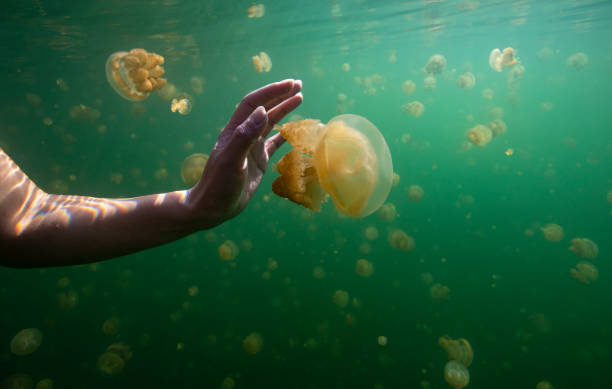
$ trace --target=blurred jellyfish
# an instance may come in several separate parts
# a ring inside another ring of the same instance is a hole
[[[551,326],[550,321],[547,316],[541,313],[534,313],[530,315],[529,314],[528,319],[530,327],[534,332],[541,334],[546,334],[550,332]]]
[[[492,100],[494,93],[493,89],[489,88],[485,88],[484,90],[483,88],[482,94],[483,98],[484,98],[487,100]]]
[[[14,374],[6,378],[0,382],[0,388],[5,389],[32,389],[34,385],[32,378],[25,374],[17,373],[19,374]]]
[[[472,363],[473,357],[473,352],[472,348],[470,344],[466,339],[462,338],[455,340],[445,335],[445,336],[440,337],[438,343],[447,353],[448,360],[455,360],[461,363],[467,367]]]
[[[491,131],[493,137],[497,137],[502,135],[506,132],[507,126],[505,122],[500,119],[496,119],[488,123],[487,126]]]
[[[503,118],[504,114],[504,110],[502,107],[496,106],[492,106],[494,107],[489,108],[488,113],[490,119],[492,120],[499,119]]]
[[[260,352],[263,346],[263,338],[258,332],[253,332],[243,339],[242,345],[244,350],[247,354],[254,355]]]
[[[412,94],[416,89],[416,84],[411,80],[406,80],[402,85],[402,89],[404,93],[408,94]]]
[[[326,274],[326,273],[323,267],[319,266],[316,266],[313,270],[313,276],[314,278],[319,280],[325,278]]]
[[[509,88],[514,89],[518,89],[520,82],[523,77],[525,71],[525,67],[519,64],[511,69],[508,73],[508,78],[507,83]],[[516,94],[509,93],[506,98],[512,103],[517,103],[520,101],[520,97]],[[512,101],[516,99],[518,101]]]
[[[272,63],[271,59],[266,52],[260,52],[258,56],[253,56],[252,59],[253,65],[257,73],[258,72],[267,72],[271,71]]]
[[[514,50],[512,47],[508,47],[501,51],[497,48],[492,50],[489,57],[489,64],[491,68],[498,72],[502,71],[504,67],[509,67],[515,65],[517,62],[517,58],[514,57]]]
[[[115,343],[110,345],[104,353],[98,358],[97,367],[100,372],[107,376],[114,376],[122,372],[125,366],[126,362],[130,360],[133,354],[130,349],[130,347],[119,343]]]
[[[394,171],[392,178],[392,187],[396,187],[399,185],[400,179],[400,175],[395,172]]]
[[[553,104],[554,103],[546,101],[548,102],[544,102],[540,103],[539,108],[540,106],[540,110],[546,112],[552,110],[553,106]]]
[[[571,68],[572,69],[581,70],[585,68],[588,62],[588,57],[585,53],[579,52],[570,56],[567,60],[567,66]]]
[[[425,285],[431,285],[433,282],[433,276],[432,274],[427,272],[428,273],[422,273],[421,272],[420,277],[422,281]]]
[[[187,157],[183,162],[181,166],[181,176],[182,180],[187,186],[192,187],[201,179],[203,172],[209,157],[208,155],[199,153],[194,153]]]
[[[553,242],[557,242],[562,240],[564,236],[564,231],[562,227],[558,224],[550,223],[541,228],[541,230],[546,240]]]
[[[436,283],[431,286],[430,291],[430,295],[434,301],[439,302],[441,302],[449,300],[450,296],[450,289],[446,286],[439,283]]]
[[[74,120],[89,121],[95,121],[101,116],[100,111],[94,108],[81,104],[79,104],[70,108],[69,113],[70,117]]]
[[[424,191],[422,187],[418,185],[411,185],[408,189],[408,198],[412,201],[417,202],[421,200],[424,194]]]
[[[373,264],[369,261],[366,259],[359,259],[356,264],[356,266],[355,270],[358,275],[362,277],[367,278],[371,276],[374,270]]]
[[[219,257],[223,260],[228,261],[232,260],[236,258],[239,252],[238,246],[234,242],[230,240],[226,240],[225,242],[221,244],[218,248],[218,253]]]
[[[349,72],[351,69],[351,65],[348,63],[343,63],[341,66],[342,71],[347,72]]]
[[[247,10],[247,14],[248,18],[260,18],[264,16],[265,14],[265,6],[262,4],[255,4],[250,6]]]
[[[12,353],[16,355],[23,356],[31,354],[37,350],[40,345],[42,341],[42,332],[36,328],[28,328],[20,331],[14,336],[10,343],[10,348]]]
[[[607,192],[607,196],[606,197],[609,204],[612,205],[612,190],[611,190]]]
[[[192,100],[189,95],[183,94],[184,95],[172,99],[170,107],[171,112],[177,112],[182,115],[186,115],[190,113],[193,105]]]
[[[442,73],[446,65],[446,61],[445,57],[439,54],[437,54],[430,57],[425,67],[425,71],[429,74],[433,74],[433,75]]]
[[[551,58],[554,54],[554,50],[548,47],[544,47],[536,52],[536,57],[541,60],[547,60]]]
[[[537,382],[536,389],[554,389],[553,385],[548,381],[544,381]]]
[[[582,258],[594,259],[598,254],[598,247],[596,243],[591,240],[587,238],[575,238],[571,240],[572,245],[569,248],[570,251],[574,252],[575,255]]]
[[[436,89],[436,80],[434,76],[432,75],[428,75],[428,76],[424,78],[423,85],[424,89],[427,90],[431,91]]]
[[[402,111],[410,114],[416,117],[418,117],[422,115],[424,111],[424,106],[421,102],[417,101],[413,101],[402,106]]]
[[[388,342],[388,340],[386,336],[382,336],[382,335],[377,338],[377,343],[381,346],[386,346]]]
[[[479,124],[467,131],[467,136],[470,142],[478,146],[483,147],[489,143],[492,138],[492,132],[489,127]]]
[[[409,143],[412,139],[412,138],[411,134],[407,133],[406,133],[402,135],[401,140],[402,143],[405,144]]]
[[[396,206],[392,203],[387,203],[383,205],[379,208],[378,214],[379,218],[387,222],[392,222],[395,218],[397,215]]]
[[[203,93],[204,83],[205,85],[205,79],[201,77],[196,76],[192,76],[190,81],[190,85],[193,92],[197,95],[199,95]]]
[[[47,378],[41,380],[36,384],[35,389],[53,389],[53,382],[51,379]]]
[[[112,88],[122,97],[128,100],[134,101],[146,99],[151,92],[160,89],[166,84],[166,79],[160,77],[165,73],[163,66],[164,58],[158,54],[150,53],[143,49],[133,49],[129,52],[117,52],[110,55],[106,63],[106,73],[107,79]]]
[[[415,243],[414,238],[406,234],[403,230],[399,229],[395,229],[390,232],[388,236],[388,240],[391,247],[403,251],[408,252],[412,251],[415,247]]]
[[[347,306],[349,302],[349,293],[343,290],[336,290],[332,298],[333,301],[335,305],[341,308],[343,308]]]
[[[445,379],[450,386],[455,389],[461,389],[468,385],[470,380],[469,372],[465,366],[459,362],[453,360],[446,363],[444,370],[444,375]]]
[[[587,261],[582,261],[577,264],[575,269],[570,269],[570,274],[572,278],[581,283],[586,285],[590,284],[598,279],[598,271],[596,267],[591,263]]]
[[[165,83],[167,84],[158,91],[158,95],[164,100],[168,101],[177,96],[178,96],[179,93],[177,89],[174,84],[170,83]]]
[[[221,385],[221,389],[234,389],[235,385],[235,380],[231,377],[227,377],[222,381]]]
[[[109,319],[106,320],[103,324],[103,330],[104,334],[109,335],[115,335],[119,332],[120,328],[120,323],[118,318],[113,316]]]
[[[470,72],[466,72],[458,77],[457,82],[458,87],[464,89],[471,89],[474,87],[475,83],[475,78],[474,74]]]
[[[365,238],[369,240],[374,240],[378,238],[379,234],[378,229],[374,226],[369,226],[365,229],[364,234]]]

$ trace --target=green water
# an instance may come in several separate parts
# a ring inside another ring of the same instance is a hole
[[[0,146],[46,191],[106,197],[126,197],[183,189],[179,166],[191,152],[209,152],[239,99],[254,88],[285,78],[303,79],[304,102],[294,113],[326,121],[344,111],[365,116],[377,126],[387,140],[400,181],[386,201],[394,204],[399,215],[388,223],[375,214],[359,221],[338,216],[329,202],[318,215],[273,195],[270,187],[277,173],[271,168],[248,208],[238,217],[218,227],[164,246],[93,266],[24,270],[0,269],[0,380],[16,373],[53,380],[56,388],[220,388],[228,376],[238,388],[450,388],[442,376],[447,358],[437,339],[443,335],[468,339],[474,350],[469,388],[532,388],[545,379],[556,388],[611,388],[612,340],[611,267],[612,206],[605,197],[612,188],[612,3],[608,1],[406,1],[268,1],[264,18],[247,18],[248,1],[128,1],[56,2],[39,0],[30,2],[5,1],[1,16],[1,69]],[[142,46],[165,57],[166,79],[193,97],[193,111],[185,117],[169,111],[169,102],[154,94],[140,104],[121,99],[107,83],[103,67],[110,53]],[[570,278],[570,271],[581,259],[568,250],[574,237],[587,237],[599,245],[599,255],[592,261],[600,277],[588,286]],[[501,107],[508,130],[484,147],[468,147],[466,132],[479,123],[488,124],[492,107]],[[120,374],[107,378],[97,370],[96,360],[112,342],[129,345],[134,354]],[[520,81],[508,84],[511,67],[498,74],[487,64],[490,50],[513,46],[525,71]],[[31,326],[43,331],[43,343],[31,356],[15,356],[8,344],[18,331]],[[432,54],[443,54],[448,62],[433,91],[423,90],[423,68]],[[416,248],[408,253],[391,248],[386,236],[398,228],[415,238]],[[421,275],[427,273],[451,290],[447,301],[435,301]],[[250,56],[266,51],[274,62],[270,73],[255,73]],[[100,111],[99,119],[72,120],[69,109],[79,103]],[[549,223],[561,224],[566,234],[560,242],[547,242],[539,228]],[[232,262],[219,260],[217,247],[228,239],[242,247]],[[243,339],[255,331],[264,339],[261,351],[252,356],[243,351]],[[375,273],[365,279],[354,272],[357,259],[371,260]],[[416,99],[426,106],[418,119],[403,112],[401,106]],[[471,90],[457,88],[456,78],[468,70],[477,77]],[[340,309],[331,298],[337,290],[346,290],[355,303]],[[565,61],[577,51],[589,56],[582,70],[569,67]],[[121,326],[114,336],[103,333],[104,321],[116,316]],[[409,201],[407,191],[413,183],[425,189],[421,202]],[[201,95],[190,89],[193,76],[206,80]],[[402,82],[414,79],[418,89],[409,96],[402,91]],[[363,231],[373,225],[379,238],[368,242]],[[59,294],[74,296],[73,304],[60,304]],[[495,91],[491,101],[481,96],[485,87]],[[324,278],[313,277],[315,266],[325,270]],[[272,158],[275,163],[289,148],[287,144]],[[348,103],[338,104],[338,93],[346,94]],[[378,336],[387,336],[386,346],[378,345]],[[542,48],[550,48],[549,58],[542,58]],[[380,81],[366,86],[376,73]]]

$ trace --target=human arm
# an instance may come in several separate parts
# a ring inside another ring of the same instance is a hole
[[[0,149],[0,265],[15,267],[33,267],[75,265],[93,262],[128,254],[170,242],[195,232],[213,227],[236,216],[247,206],[263,177],[270,157],[284,141],[279,133],[266,139],[272,127],[302,102],[300,81],[286,80],[266,86],[246,95],[221,133],[212,151],[201,179],[192,189],[125,199],[109,199],[81,196],[48,194],[42,190]]]

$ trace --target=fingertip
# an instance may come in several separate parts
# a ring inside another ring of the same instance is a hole
[[[298,90],[301,90],[302,88],[302,80],[294,80],[294,84],[298,87]]]

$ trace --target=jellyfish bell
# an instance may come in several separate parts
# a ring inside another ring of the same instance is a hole
[[[474,74],[470,72],[466,72],[458,77],[457,82],[458,87],[464,89],[471,89],[474,87],[475,83],[475,78]]]
[[[597,244],[591,240],[587,238],[575,238],[571,240],[572,245],[569,248],[575,255],[581,258],[594,259],[598,254],[599,249]]]
[[[181,176],[182,180],[187,186],[192,187],[201,179],[203,172],[209,157],[208,155],[199,153],[195,153],[188,156],[183,162],[181,166]]]
[[[516,64],[518,60],[517,59],[514,55],[515,55],[515,51],[512,47],[508,47],[503,49],[502,56],[502,63],[504,67],[510,67]]]
[[[0,388],[5,389],[32,389],[34,385],[34,382],[30,376],[21,373],[17,373],[10,376],[1,381],[0,382]]]
[[[136,101],[143,100],[149,96],[150,92],[161,89],[166,83],[166,79],[160,77],[166,72],[162,66],[164,63],[164,58],[158,54],[150,53],[143,49],[133,49],[128,52],[123,51],[114,53],[109,56],[106,63],[106,74],[107,80],[113,89],[122,97],[131,101]]]
[[[114,376],[122,372],[125,366],[125,360],[121,356],[116,353],[112,352],[105,352],[98,358],[97,363],[97,367],[100,372],[107,376]]]
[[[171,112],[177,112],[182,115],[186,115],[190,113],[192,109],[193,105],[193,99],[188,95],[184,94],[172,99],[170,106]]]
[[[452,359],[451,361],[447,362],[444,369],[444,375],[445,379],[449,385],[455,389],[461,389],[465,387],[469,384],[470,378],[469,372],[467,368],[461,363]]]
[[[281,127],[281,134],[294,148],[278,162],[278,170],[281,175],[273,183],[274,193],[316,211],[320,210],[321,204],[327,195],[331,198],[337,210],[343,214],[355,218],[361,218],[371,214],[381,206],[389,194],[392,184],[393,170],[391,156],[384,138],[373,124],[361,116],[350,114],[335,116],[326,126],[316,120],[308,119],[299,122],[287,123]]]
[[[489,143],[493,136],[491,129],[483,125],[479,124],[467,131],[467,136],[470,142],[480,147],[484,147]]]
[[[441,74],[444,69],[446,65],[446,60],[444,56],[439,54],[434,54],[436,55],[431,56],[428,61],[425,67],[425,71],[430,74]]]
[[[503,69],[502,56],[502,52],[497,47],[490,52],[489,59],[489,64],[492,69],[500,73]]]
[[[588,285],[594,282],[598,279],[598,269],[591,263],[587,261],[582,261],[577,264],[575,269],[571,269],[570,272],[571,277],[577,281],[583,284]]]
[[[12,353],[16,355],[23,356],[31,354],[36,351],[42,342],[42,332],[36,328],[28,328],[20,331],[14,336],[10,343],[10,348]]]
[[[558,224],[550,223],[541,228],[541,230],[546,240],[553,242],[557,242],[562,240],[564,236],[564,231],[562,227]]]
[[[461,363],[467,367],[472,363],[473,357],[473,350],[469,342],[465,338],[460,338],[455,340],[445,335],[445,336],[440,337],[438,342],[441,347],[447,352],[447,356],[449,360],[455,360]]]
[[[256,354],[262,350],[263,344],[263,338],[258,332],[253,332],[243,339],[243,348],[246,353],[252,355]]]
[[[53,389],[53,380],[49,379],[51,378],[46,378],[41,380],[36,384],[35,389]]]

